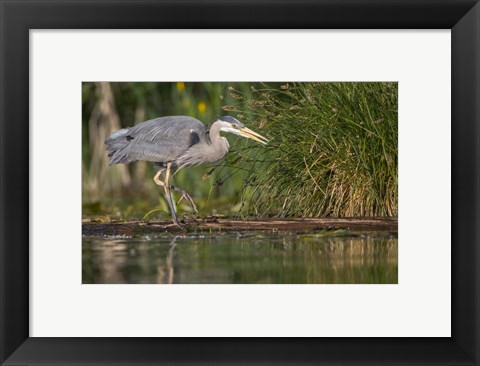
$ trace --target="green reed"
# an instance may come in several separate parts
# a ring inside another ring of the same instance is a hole
[[[234,153],[229,155],[224,164],[242,169],[244,175],[243,186],[237,199],[242,215],[291,217],[346,216],[396,216],[398,201],[398,84],[393,82],[359,82],[317,83],[304,82],[300,83],[270,84],[255,84],[248,96],[231,87],[229,92],[247,108],[237,107],[234,102],[230,105],[224,105],[224,109],[243,119],[248,126],[270,139],[268,146],[254,145],[249,142],[236,141]]]

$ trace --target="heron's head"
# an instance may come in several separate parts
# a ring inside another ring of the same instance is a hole
[[[252,139],[256,141],[266,145],[268,141],[266,138],[255,132],[245,127],[241,122],[234,118],[229,116],[224,116],[219,118],[217,122],[221,124],[220,131],[228,132],[247,138]]]

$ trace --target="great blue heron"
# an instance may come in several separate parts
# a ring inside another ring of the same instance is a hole
[[[221,131],[231,133],[251,139],[263,144],[269,142],[266,138],[247,128],[235,118],[228,116],[222,117],[215,121],[208,130],[202,122],[194,118],[186,116],[167,116],[146,121],[132,127],[121,129],[112,133],[105,141],[106,146],[110,160],[110,165],[122,163],[130,163],[136,161],[146,161],[153,162],[159,169],[154,178],[156,184],[164,187],[173,222],[180,227],[177,217],[171,190],[182,193],[179,202],[183,197],[188,201],[194,212],[198,213],[195,203],[189,193],[182,189],[170,184],[171,169],[175,169],[216,161],[224,157],[229,149],[229,143],[225,137],[220,136]],[[164,181],[160,180],[161,174],[165,171]]]

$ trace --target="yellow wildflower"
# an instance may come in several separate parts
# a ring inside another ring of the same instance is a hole
[[[184,82],[177,82],[176,85],[177,90],[181,92],[185,90],[185,86]]]
[[[205,102],[201,101],[199,103],[198,101],[197,108],[199,113],[204,113],[206,111],[206,107],[207,107]]]

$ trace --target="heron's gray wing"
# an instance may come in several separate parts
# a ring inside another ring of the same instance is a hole
[[[139,160],[143,160],[153,162],[163,162],[174,161],[184,153],[191,146],[205,140],[206,132],[206,128],[202,122],[194,118],[186,116],[168,116],[158,118],[141,123],[131,128],[126,132],[122,134],[122,138],[128,143],[122,151],[115,152],[111,157],[112,158],[117,154],[116,160],[127,163]]]

